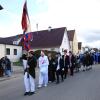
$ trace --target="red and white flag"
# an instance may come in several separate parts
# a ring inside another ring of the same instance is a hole
[[[21,22],[23,31],[26,33],[27,33],[31,32],[31,28],[30,21],[27,8],[27,1],[25,0],[24,6],[23,7],[22,20]]]
[[[31,31],[31,27],[28,13],[27,6],[27,1],[25,0],[25,2],[23,8],[22,19],[21,23],[23,31],[23,43],[24,49],[28,51],[30,48],[30,43],[32,36],[33,38]]]

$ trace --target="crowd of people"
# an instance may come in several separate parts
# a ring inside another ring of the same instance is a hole
[[[38,59],[34,56],[34,52],[33,51],[29,51],[28,54],[23,54],[22,58],[23,62],[24,70],[24,79],[25,91],[25,95],[24,93],[25,97],[27,95],[33,95],[35,92],[35,80],[36,76],[35,71],[35,69],[38,65],[39,71],[39,77],[38,88],[45,87],[47,87],[49,82],[56,82],[56,84],[59,84],[60,82],[64,82],[64,81],[67,77],[68,73],[69,74],[72,76],[75,74],[73,73],[80,71],[80,69],[84,71],[86,71],[92,69],[92,65],[94,64],[94,57],[92,53],[88,53],[88,52],[85,53],[80,55],[78,54],[79,55],[74,55],[71,51],[67,52],[67,50],[64,50],[64,55],[60,55],[62,54],[59,52],[57,52],[55,56],[51,56],[53,55],[51,53],[47,55],[44,54],[46,53],[42,50],[39,58]],[[83,65],[83,69],[82,67]]]
[[[3,56],[0,60],[0,77],[3,77],[5,75],[9,77],[11,76],[11,63],[10,59],[6,56],[4,58]]]

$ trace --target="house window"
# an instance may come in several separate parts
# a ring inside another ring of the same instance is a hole
[[[64,48],[62,48],[62,52],[64,52]]]
[[[10,55],[10,48],[6,48],[6,55]]]
[[[51,48],[51,51],[54,51],[55,49],[56,48]]]
[[[14,49],[14,55],[17,55],[17,49]]]

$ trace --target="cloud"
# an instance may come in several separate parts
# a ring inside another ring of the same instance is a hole
[[[31,27],[32,31],[36,31],[36,25],[38,22],[39,26],[39,30],[43,29],[47,29],[49,27],[47,26],[52,26],[53,28],[58,27],[66,26],[69,29],[75,29],[76,31],[77,36],[78,40],[83,42],[83,45],[95,44],[95,46],[99,45],[99,41],[100,35],[99,36],[100,22],[100,15],[99,11],[100,7],[100,1],[98,0],[35,0],[37,1],[33,0],[34,1],[29,0],[28,3],[30,19],[31,23]],[[11,22],[7,25],[9,25],[9,28],[6,24],[5,26],[3,25],[6,29],[5,31],[3,27],[2,29],[2,32],[6,34],[12,33],[13,34],[21,33],[22,32],[21,27],[21,23],[20,25],[21,19],[21,13],[20,15],[11,13],[8,13],[9,18],[10,16]],[[1,27],[1,23],[0,25]],[[16,19],[18,20],[15,20]],[[96,44],[97,42],[97,45]]]

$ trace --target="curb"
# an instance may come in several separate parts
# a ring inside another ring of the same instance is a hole
[[[11,77],[3,76],[5,77],[0,77],[0,82],[7,81],[5,80],[10,80],[16,78],[21,75],[23,74],[21,73],[17,73],[19,74],[12,74],[12,76]]]

